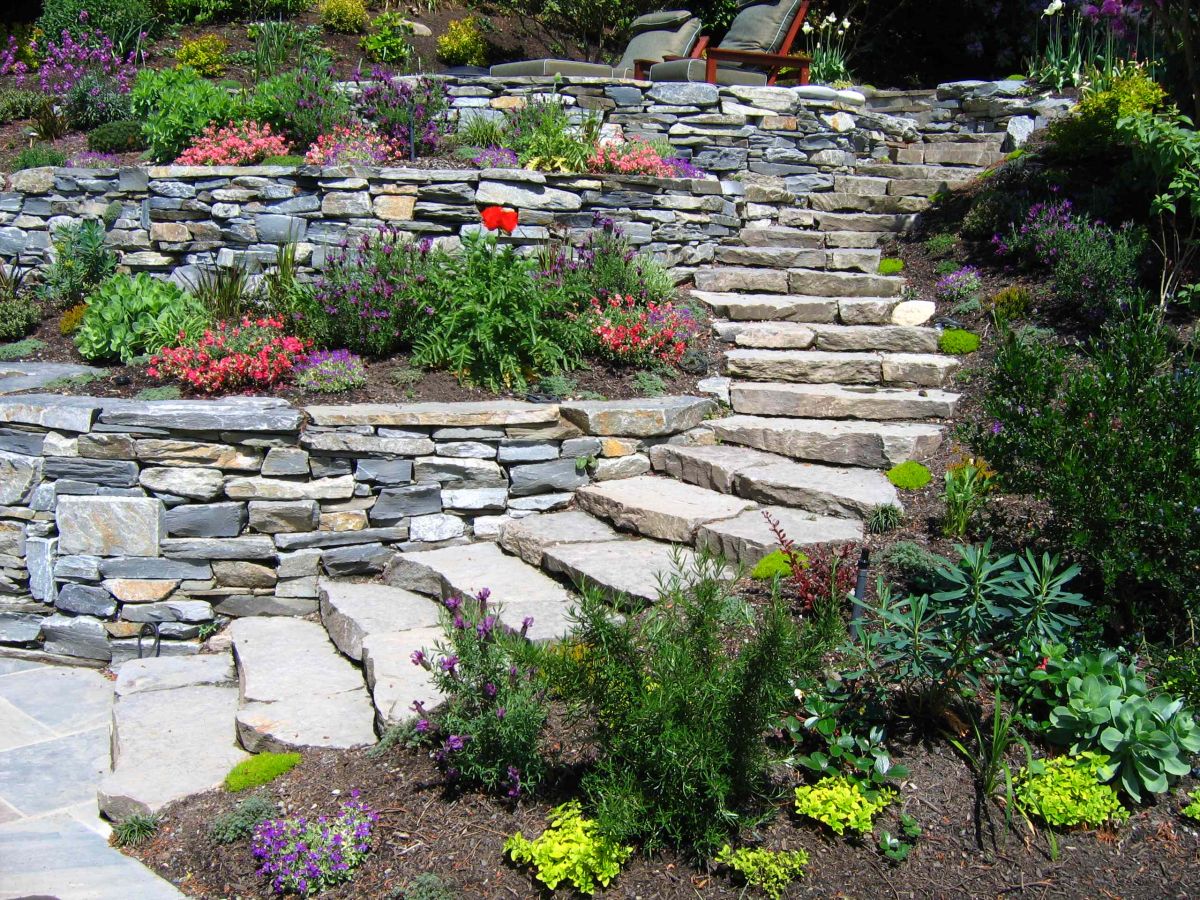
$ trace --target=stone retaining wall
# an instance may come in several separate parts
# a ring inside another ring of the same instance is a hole
[[[541,405],[513,402],[293,407],[282,400],[258,398],[150,403],[105,399],[30,395],[0,399],[0,644],[42,646],[50,652],[100,661],[120,660],[137,654],[137,634],[146,622],[158,623],[165,653],[195,653],[202,627],[219,616],[304,615],[317,611],[317,578],[377,574],[396,551],[429,548],[495,537],[502,522],[569,504],[574,490],[594,480],[630,477],[650,471],[647,449],[656,443],[702,440],[706,429],[695,430],[716,405],[695,397]]]

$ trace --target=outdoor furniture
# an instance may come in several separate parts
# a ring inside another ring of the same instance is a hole
[[[806,17],[811,0],[742,0],[740,10],[718,47],[705,47],[704,58],[672,58],[651,67],[649,74],[652,81],[703,82],[727,85],[774,85],[784,71],[793,72],[798,84],[808,84],[811,58],[805,54],[791,55],[792,47]]]
[[[669,58],[698,58],[707,44],[707,38],[700,37],[701,21],[685,10],[668,10],[649,14],[636,18],[631,26],[631,38],[622,57],[616,66],[559,59],[542,59],[499,64],[491,67],[489,75],[496,77],[549,76],[557,75],[566,76],[612,78],[646,78],[651,66]]]

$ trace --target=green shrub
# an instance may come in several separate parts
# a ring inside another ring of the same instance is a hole
[[[996,467],[1008,488],[1045,498],[1053,512],[1052,533],[1082,559],[1089,561],[1105,586],[1106,608],[1125,622],[1161,629],[1184,628],[1188,616],[1200,613],[1200,543],[1195,540],[1195,505],[1200,493],[1200,462],[1192,436],[1200,432],[1200,385],[1193,353],[1176,348],[1173,336],[1154,311],[1135,312],[1105,325],[1099,338],[1079,349],[1060,348],[1009,333],[1003,336],[983,401],[983,421],[972,443]]]
[[[1184,698],[1189,705],[1195,708],[1200,708],[1200,647],[1175,647],[1166,652],[1165,656],[1157,660],[1158,685],[1161,690]]]
[[[34,297],[27,293],[7,296],[0,295],[0,341],[14,341],[24,337],[36,328],[41,320],[41,306]]]
[[[996,234],[1005,232],[1023,213],[1025,204],[1021,198],[1015,195],[1006,187],[998,186],[977,194],[962,222],[961,231],[965,237],[977,240],[989,240]]]
[[[847,829],[861,834],[870,832],[873,828],[875,816],[890,804],[897,794],[891,789],[871,790],[851,781],[846,776],[834,775],[822,779],[814,785],[795,788],[795,808],[797,813],[823,823],[838,835],[843,835]]]
[[[171,282],[154,279],[145,272],[135,276],[117,275],[104,282],[88,299],[88,308],[81,326],[75,336],[75,344],[84,358],[90,360],[118,359],[126,363],[143,354],[156,352],[163,347],[177,342],[179,332],[195,333],[206,321],[204,310],[196,301]]]
[[[899,541],[887,548],[882,555],[883,559],[898,570],[907,579],[919,586],[931,585],[939,567],[948,563],[945,559],[931,552],[912,541]]]
[[[959,240],[956,235],[948,233],[940,233],[931,236],[925,240],[924,245],[930,256],[936,258],[943,258],[952,254],[958,246]]]
[[[47,36],[58,42],[64,29],[77,38],[84,32],[102,32],[112,39],[119,54],[123,56],[139,45],[141,32],[152,38],[158,35],[163,23],[150,0],[45,0],[42,13],[37,22],[37,27]]]
[[[938,345],[941,352],[956,355],[964,355],[975,352],[979,349],[981,342],[979,335],[962,329],[954,328],[948,328],[943,330],[939,338]]]
[[[277,805],[265,797],[251,796],[238,802],[233,809],[214,818],[209,827],[209,833],[213,841],[218,844],[229,844],[249,838],[258,824],[265,820],[279,816],[279,811]]]
[[[11,343],[0,344],[0,361],[12,361],[26,358],[46,348],[45,343],[31,337]]]
[[[116,269],[116,255],[106,247],[106,232],[103,224],[96,220],[87,220],[74,225],[62,226],[55,231],[53,260],[43,273],[43,282],[39,289],[42,299],[53,307],[65,308],[81,304],[91,291],[113,274]]]
[[[658,397],[664,395],[668,389],[666,383],[659,374],[649,371],[640,371],[633,374],[632,385],[639,394],[646,397]]]
[[[1070,827],[1082,825],[1098,828],[1110,823],[1118,824],[1127,820],[1130,814],[1121,804],[1116,791],[1104,781],[1109,757],[1085,751],[1077,756],[1032,761],[1016,779],[1014,794],[1021,809],[1027,813],[1035,815],[1053,827]]]
[[[350,103],[346,96],[335,88],[336,80],[330,59],[325,55],[312,58],[300,67],[274,76],[258,84],[250,102],[250,114],[255,121],[270,124],[277,133],[285,134],[297,147],[308,147],[321,135],[350,120]]]
[[[515,863],[531,865],[536,869],[536,878],[552,891],[563,881],[567,881],[579,892],[590,896],[600,887],[607,887],[619,873],[622,865],[632,855],[633,847],[621,845],[605,836],[594,821],[584,818],[578,801],[571,801],[550,812],[548,826],[539,837],[531,841],[518,832],[505,840],[504,849]]]
[[[879,264],[878,271],[880,275],[887,276],[897,275],[903,271],[905,267],[904,261],[899,258],[882,258]]]
[[[718,852],[745,817],[769,793],[767,731],[791,696],[793,677],[819,660],[825,644],[808,628],[801,639],[783,601],[774,601],[758,615],[732,594],[719,561],[701,558],[665,580],[660,602],[642,616],[615,621],[602,594],[586,588],[577,612],[578,624],[570,641],[546,655],[547,676],[556,693],[591,726],[598,759],[584,777],[581,787],[603,833],[622,843],[638,841],[648,850],[667,845],[683,848],[705,859]]]
[[[60,167],[65,164],[66,156],[62,151],[44,144],[38,144],[32,147],[26,148],[18,153],[12,164],[13,171],[18,171],[26,169],[44,167]]]
[[[41,92],[25,89],[5,88],[0,90],[0,124],[31,118],[37,111],[41,105],[43,98]]]
[[[190,67],[205,77],[220,78],[226,70],[227,60],[228,42],[217,34],[207,34],[182,42],[174,55],[181,66]]]
[[[1181,813],[1184,817],[1200,822],[1200,791],[1193,791],[1189,797],[1191,802],[1182,808]]]
[[[141,121],[124,120],[106,123],[89,132],[87,140],[89,150],[93,152],[117,154],[144,150],[147,146]]]
[[[751,579],[769,581],[777,577],[788,578],[793,574],[792,563],[788,555],[783,550],[776,550],[760,559],[751,571]],[[807,563],[807,557],[800,553],[796,553],[802,565]]]
[[[165,0],[167,18],[171,23],[184,24],[189,23],[206,24],[212,22],[226,20],[233,16],[235,9],[235,0]]]
[[[448,23],[446,32],[437,38],[436,47],[438,57],[449,66],[486,66],[488,62],[488,49],[479,18],[473,15],[464,18],[452,20]]]
[[[223,123],[239,118],[240,105],[226,90],[207,80],[190,67],[160,70],[144,69],[139,72],[132,91],[132,107],[135,116],[143,120],[143,133],[153,158],[161,162],[173,161],[211,122]]]
[[[918,490],[928,485],[932,479],[932,475],[929,469],[917,461],[910,460],[892,467],[886,474],[889,481],[896,487],[907,490]]]
[[[64,116],[71,129],[87,131],[109,122],[127,119],[131,116],[131,102],[128,92],[122,88],[115,78],[103,75],[89,74],[84,76],[67,91],[62,104]]]
[[[134,814],[116,823],[113,827],[113,834],[116,845],[120,847],[129,847],[141,845],[154,836],[158,829],[160,822],[157,815],[149,814]]]
[[[867,528],[870,533],[877,534],[883,534],[897,529],[903,522],[904,517],[902,509],[894,504],[889,503],[876,506],[871,510],[867,518]]]
[[[305,165],[306,161],[303,156],[293,155],[285,155],[281,156],[274,156],[268,157],[263,160],[262,165],[271,166],[281,166],[296,167]]]
[[[1032,299],[1029,289],[1015,285],[999,290],[988,299],[988,306],[997,320],[1005,322],[1025,317],[1030,311]]]
[[[360,46],[372,61],[402,70],[407,68],[413,57],[413,48],[409,40],[414,32],[413,25],[398,12],[383,12],[371,22],[370,33],[360,40]]]
[[[957,271],[961,268],[957,262],[951,259],[940,261],[934,266],[934,274],[940,277],[948,275]]]
[[[804,850],[786,851],[776,851],[765,849],[740,848],[735,851],[727,844],[714,859],[715,863],[727,866],[741,876],[748,886],[761,891],[773,900],[779,900],[792,882],[802,877],[809,862],[809,856]]]
[[[1107,90],[1087,92],[1072,114],[1052,121],[1048,130],[1049,146],[1056,156],[1075,164],[1080,160],[1110,153],[1122,142],[1117,126],[1120,119],[1132,117],[1144,112],[1152,112],[1163,106],[1167,98],[1165,90],[1155,82],[1143,66],[1127,65],[1116,76]]]
[[[224,782],[225,788],[231,792],[239,792],[264,785],[288,772],[299,764],[302,758],[300,753],[278,753],[268,752],[258,754],[237,764],[227,775]]]
[[[346,34],[354,34],[364,32],[368,26],[369,17],[363,0],[321,0],[319,11],[321,24],[328,30]]]

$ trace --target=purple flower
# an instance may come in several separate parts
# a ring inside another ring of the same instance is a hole
[[[463,736],[455,735],[450,735],[446,741],[446,748],[454,752],[461,751],[465,744],[465,739]]]
[[[456,655],[451,654],[451,655],[442,658],[439,664],[443,672],[454,674],[460,658]]]
[[[506,715],[506,707],[500,706],[495,709],[495,715],[498,720],[503,721]]]
[[[994,436],[1000,434],[1003,429],[1003,426],[1001,422],[997,420],[992,423],[991,428],[991,432]]]
[[[461,598],[456,596],[452,596],[447,598],[444,602],[445,607],[452,612],[460,608],[461,606]]]
[[[491,682],[487,682],[483,687],[483,692],[486,697],[490,699],[495,697],[497,693],[497,688],[495,684]]]
[[[422,734],[427,733],[430,729],[430,724],[428,720],[424,718],[422,718],[417,721],[414,729],[417,733]]]
[[[426,654],[421,650],[416,650],[411,654],[410,658],[413,664],[427,668],[428,668]]]
[[[521,631],[520,632],[522,636],[525,636],[534,623],[534,618],[531,616],[526,616],[522,621]]]

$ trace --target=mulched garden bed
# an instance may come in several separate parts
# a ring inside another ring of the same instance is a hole
[[[499,394],[480,388],[465,386],[449,372],[411,368],[405,355],[397,355],[383,360],[365,360],[367,383],[364,387],[337,394],[307,393],[292,385],[279,388],[272,394],[303,404],[372,402],[384,403],[480,401],[501,397],[553,402],[535,383],[531,393]],[[647,396],[647,390],[638,380],[638,369],[614,367],[590,360],[583,368],[565,375],[577,385],[571,398],[600,396],[606,399],[625,399]],[[72,395],[133,398],[144,390],[163,387],[171,384],[148,376],[144,365],[117,365],[105,366],[106,374],[92,381],[55,384],[50,392]],[[59,332],[59,317],[55,315],[44,320],[37,331],[28,336],[44,343],[46,347],[19,361],[88,364],[77,352],[72,338]],[[698,381],[707,375],[664,370],[661,374],[663,395],[696,395]],[[709,375],[717,373],[722,347],[714,340],[705,320],[701,320],[701,331],[688,345],[700,351],[707,363]]]
[[[991,820],[975,821],[975,792],[966,766],[943,743],[893,741],[896,760],[910,768],[900,800],[880,817],[880,826],[893,829],[902,810],[918,819],[925,831],[907,862],[894,867],[869,844],[833,837],[783,808],[751,836],[762,846],[774,849],[804,849],[811,855],[807,875],[787,892],[787,897],[870,898],[1034,897],[1039,898],[1188,898],[1200,894],[1200,833],[1177,816],[1171,800],[1136,813],[1118,834],[1079,831],[1060,836],[1060,859],[1052,861],[1045,840],[1018,823],[1006,832],[1001,809],[991,809]],[[394,898],[413,877],[431,872],[441,875],[456,896],[484,898],[536,898],[549,896],[527,872],[505,862],[501,848],[506,837],[519,830],[529,838],[541,833],[549,810],[569,797],[570,777],[546,798],[509,805],[475,793],[448,793],[426,750],[391,749],[375,759],[363,751],[308,751],[299,767],[261,790],[290,815],[334,814],[353,788],[381,815],[373,850],[353,881],[321,895],[330,898]],[[264,881],[257,876],[248,840],[220,848],[207,836],[210,821],[231,809],[242,796],[219,790],[188,798],[167,808],[157,835],[149,844],[128,851],[192,897],[270,897]],[[721,872],[706,872],[671,852],[632,858],[604,896],[627,898],[735,898],[744,891]],[[560,732],[564,768],[585,760],[587,754]],[[780,793],[793,786],[786,769],[780,773]]]

